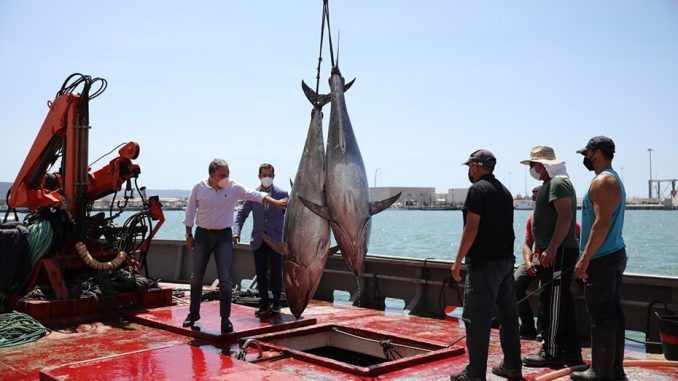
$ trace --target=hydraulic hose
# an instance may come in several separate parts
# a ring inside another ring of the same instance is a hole
[[[125,261],[127,253],[121,250],[116,257],[112,260],[107,262],[100,262],[91,256],[86,247],[84,243],[78,241],[75,245],[77,252],[85,264],[90,268],[97,270],[113,270],[117,268]]]
[[[665,367],[678,368],[678,361],[656,360],[625,360],[623,364],[624,368],[636,367],[655,368]],[[534,379],[536,381],[549,381],[564,377],[575,371],[581,371],[587,369],[589,365],[582,365],[573,367],[561,369],[553,372],[542,375]]]

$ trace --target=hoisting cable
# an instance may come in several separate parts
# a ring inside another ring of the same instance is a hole
[[[320,74],[322,58],[322,52],[324,36],[325,24],[325,7],[327,3],[327,0],[324,0],[322,17],[320,42],[318,62],[317,69],[316,83],[316,87],[315,91],[316,95],[315,106],[319,108],[319,90]]]
[[[99,161],[120,147],[121,147],[128,143],[127,142],[123,142],[106,153],[101,156],[93,162],[89,164],[90,168],[92,166]]]
[[[330,51],[330,55],[332,67],[336,66],[335,65],[333,46],[332,41],[330,23],[328,0],[324,0],[324,6],[323,6],[326,19],[327,23],[328,37]]]

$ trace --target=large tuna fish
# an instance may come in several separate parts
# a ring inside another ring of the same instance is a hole
[[[326,204],[323,190],[325,178],[325,153],[322,126],[323,115],[320,109],[331,100],[329,95],[318,95],[302,82],[302,87],[306,96],[314,106],[311,115],[311,120],[305,144],[291,192],[285,215],[282,242],[274,241],[264,234],[264,240],[273,248],[284,256],[284,287],[289,308],[296,318],[300,317],[317,289],[329,254],[330,234],[329,222],[315,214],[305,207],[296,196],[301,194],[307,199],[321,206]]]
[[[327,207],[315,202],[301,192],[299,196],[307,207],[323,218],[329,220],[336,241],[345,260],[359,282],[365,256],[367,252],[371,225],[371,216],[380,212],[387,208],[400,197],[400,193],[382,201],[370,202],[368,181],[363,161],[348,114],[344,96],[344,79],[336,66],[330,78],[331,100],[331,110],[326,160],[325,194]]]

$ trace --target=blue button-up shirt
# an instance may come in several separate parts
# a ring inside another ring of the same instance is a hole
[[[210,186],[208,180],[203,180],[194,185],[189,197],[185,213],[184,225],[191,227],[195,224],[203,228],[212,230],[215,229],[224,229],[233,226],[235,205],[240,200],[248,200],[262,203],[267,194],[263,192],[249,189],[233,180],[230,180],[228,189],[222,188],[218,190]]]
[[[282,235],[285,210],[276,208],[272,206],[255,204],[247,200],[243,205],[243,207],[238,213],[233,226],[233,234],[240,234],[243,226],[251,211],[254,217],[250,245],[253,250],[257,250],[262,244],[263,240],[262,233],[266,234],[276,241],[282,241]],[[288,192],[282,189],[272,185],[268,192],[269,197],[278,200],[289,197]],[[263,191],[261,186],[256,189]]]

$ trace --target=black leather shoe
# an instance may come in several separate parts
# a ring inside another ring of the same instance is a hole
[[[509,380],[523,380],[521,369],[509,369],[504,367],[503,363],[492,368],[492,373],[498,376],[505,378]]]
[[[280,304],[274,302],[271,307],[270,310],[271,314],[280,314],[281,311]]]
[[[182,325],[184,327],[188,327],[193,326],[194,323],[200,319],[200,317],[199,313],[189,313]]]
[[[221,321],[221,332],[222,334],[229,333],[233,332],[233,327],[231,321],[227,318],[223,318]]]
[[[454,374],[450,376],[450,381],[485,381],[485,378],[474,377],[470,375],[466,372],[466,370],[461,371],[461,372]]]

